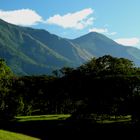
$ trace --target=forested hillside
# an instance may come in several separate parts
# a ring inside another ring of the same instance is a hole
[[[10,70],[5,64],[2,59],[0,69],[1,70],[0,81],[2,86],[0,88],[0,115],[1,119],[8,119],[15,116],[20,115],[26,115],[49,114],[53,114],[66,113],[73,114],[72,116],[75,118],[79,117],[87,118],[92,114],[126,115],[131,114],[135,118],[140,118],[139,113],[140,114],[138,109],[140,97],[139,91],[140,87],[140,69],[134,66],[134,65],[130,60],[123,58],[118,58],[107,55],[106,56],[95,58],[88,62],[75,69],[66,67],[54,72],[54,76],[49,76],[45,75],[39,76],[26,76],[18,77],[12,74]]]

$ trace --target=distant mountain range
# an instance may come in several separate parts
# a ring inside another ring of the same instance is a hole
[[[76,67],[91,59],[93,57],[97,57],[109,54],[116,57],[122,57],[127,58],[133,61],[137,65],[135,66],[140,66],[140,50],[136,48],[132,47],[128,47],[118,44],[104,35],[94,32],[85,35],[78,38],[72,40],[70,39],[66,39],[50,33],[44,30],[36,29],[26,27],[22,27],[10,24],[0,19],[0,58],[4,58],[15,74],[21,75],[50,74],[53,70],[61,68],[65,66]]]

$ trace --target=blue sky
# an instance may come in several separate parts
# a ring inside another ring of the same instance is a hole
[[[140,0],[0,0],[0,18],[8,22],[18,25],[25,26],[29,26],[35,28],[41,28],[49,31],[50,32],[66,38],[75,38],[81,36],[90,32],[95,31],[104,34],[110,38],[116,41],[121,44],[139,47],[140,49],[140,28],[139,30],[140,22]]]

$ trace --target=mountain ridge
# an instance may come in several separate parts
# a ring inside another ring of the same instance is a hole
[[[22,75],[29,75],[50,74],[53,70],[62,68],[63,66],[75,67],[79,66],[89,60],[93,57],[99,57],[105,55],[111,55],[117,57],[122,57],[127,58],[133,61],[138,66],[140,66],[140,50],[136,48],[132,47],[128,47],[118,44],[114,41],[104,35],[95,32],[91,32],[75,39],[69,39],[60,37],[54,34],[52,34],[45,30],[41,29],[36,29],[28,27],[22,27],[10,24],[0,19],[0,57],[5,59],[12,70],[15,74]]]

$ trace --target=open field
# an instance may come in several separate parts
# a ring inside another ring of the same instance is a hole
[[[41,140],[39,138],[35,138],[25,135],[12,132],[11,132],[4,130],[0,130],[0,140]]]
[[[83,138],[87,140],[98,138],[99,139],[117,140],[120,139],[130,139],[132,140],[139,139],[139,133],[137,133],[137,130],[139,130],[139,126],[134,127],[130,120],[131,116],[116,117],[112,116],[111,115],[110,120],[108,119],[100,120],[96,123],[91,120],[76,120],[66,119],[71,115],[67,115],[61,114],[59,115],[50,115],[30,116],[26,116],[16,117],[17,120],[12,122],[5,122],[1,123],[0,130],[0,140],[50,140],[59,139],[64,140],[81,139]]]
[[[46,140],[50,139],[56,136],[51,133],[57,133],[60,131],[57,132],[57,128],[59,129],[59,125],[63,125],[64,122],[63,121],[67,119],[67,118],[71,116],[68,114],[59,114],[55,115],[48,115],[24,116],[16,117],[14,121],[8,122],[0,122],[1,126],[0,127],[0,140]]]
[[[16,118],[19,122],[30,121],[42,121],[45,120],[43,121],[48,120],[64,120],[69,117],[70,117],[70,114],[59,114],[61,115],[55,114],[57,115],[43,115],[29,116],[24,116],[16,117]]]
[[[107,117],[105,116],[99,117],[99,120],[98,118],[97,123],[107,124],[110,123],[122,123],[120,122],[124,123],[131,122],[131,115],[127,115],[125,116],[111,116]]]

